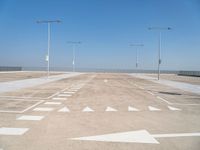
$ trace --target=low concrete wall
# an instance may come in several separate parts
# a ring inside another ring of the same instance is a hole
[[[200,71],[180,71],[179,70],[178,75],[187,76],[193,76],[200,77]]]
[[[4,66],[0,66],[0,71],[22,71],[22,67],[16,67]]]

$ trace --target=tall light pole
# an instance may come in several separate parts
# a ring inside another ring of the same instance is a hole
[[[161,31],[166,30],[170,30],[173,28],[167,27],[150,27],[147,29],[151,30],[155,30],[159,31],[159,40],[158,45],[159,43],[158,54],[158,74],[157,72],[158,76],[158,81],[160,78],[160,72],[161,58]]]
[[[143,47],[145,45],[141,44],[130,44],[130,46],[132,46],[136,47],[136,70],[138,70],[138,47]]]
[[[62,21],[58,20],[40,20],[42,21],[37,21],[37,23],[41,24],[42,23],[46,23],[48,26],[48,42],[47,46],[48,44],[47,48],[48,46],[46,58],[47,64],[47,77],[49,77],[50,65],[50,48],[51,34],[51,23],[59,23]]]
[[[75,58],[76,60],[75,53],[75,46],[79,44],[81,44],[81,42],[79,41],[67,41],[68,44],[72,44],[73,48],[73,58],[72,62],[73,68],[73,72],[75,72]]]

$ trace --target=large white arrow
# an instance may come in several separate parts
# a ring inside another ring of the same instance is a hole
[[[140,130],[136,131],[124,132],[109,134],[99,135],[95,136],[91,136],[75,138],[71,138],[71,140],[77,140],[94,141],[111,142],[116,142],[133,143],[144,143],[159,144],[159,142],[154,138],[158,138],[175,137],[183,137],[196,136],[200,136],[200,132],[198,133],[186,133],[168,134],[150,134],[148,131],[144,130]]]

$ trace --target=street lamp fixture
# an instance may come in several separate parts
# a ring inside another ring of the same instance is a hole
[[[161,60],[161,31],[166,30],[172,30],[172,28],[170,27],[149,27],[148,30],[155,30],[159,31],[159,40],[158,44],[159,42],[158,56],[158,74],[157,72],[158,76],[158,81],[160,78],[160,66],[162,61]]]
[[[73,58],[72,62],[73,68],[73,72],[75,72],[75,58],[76,60],[75,51],[75,46],[79,44],[81,44],[81,42],[79,41],[67,41],[68,44],[72,44],[73,48]]]
[[[143,44],[130,44],[130,46],[136,47],[136,71],[138,67],[138,47],[143,47],[145,45]]]
[[[48,41],[47,46],[48,44],[47,48],[48,47],[46,58],[47,64],[47,77],[49,77],[50,67],[50,47],[51,33],[51,24],[54,23],[61,23],[61,21],[59,20],[39,20],[41,21],[36,21],[36,23],[40,24],[44,23],[48,25]]]

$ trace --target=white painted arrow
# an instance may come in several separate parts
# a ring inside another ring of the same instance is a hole
[[[113,112],[118,111],[116,109],[108,106],[105,111],[109,111],[108,112],[110,111]]]
[[[150,111],[159,111],[161,110],[155,107],[149,106],[148,107]]]
[[[94,110],[87,106],[88,107],[86,107],[81,111],[84,112],[94,112]]]
[[[70,110],[66,107],[64,107],[59,110],[57,111],[60,112],[70,112]]]
[[[169,106],[168,107],[169,109],[175,111],[180,111],[181,109],[175,107]]]
[[[131,106],[128,106],[128,111],[140,111],[138,109]]]
[[[154,138],[158,138],[175,137],[187,137],[196,136],[200,136],[200,132],[198,133],[183,133],[165,134],[150,134],[148,131],[144,130],[139,130],[137,131],[124,132],[109,134],[99,135],[95,136],[91,136],[75,138],[71,138],[71,140],[75,140],[92,141],[110,142],[114,142],[131,143],[146,143],[155,144],[159,144],[159,142]]]

